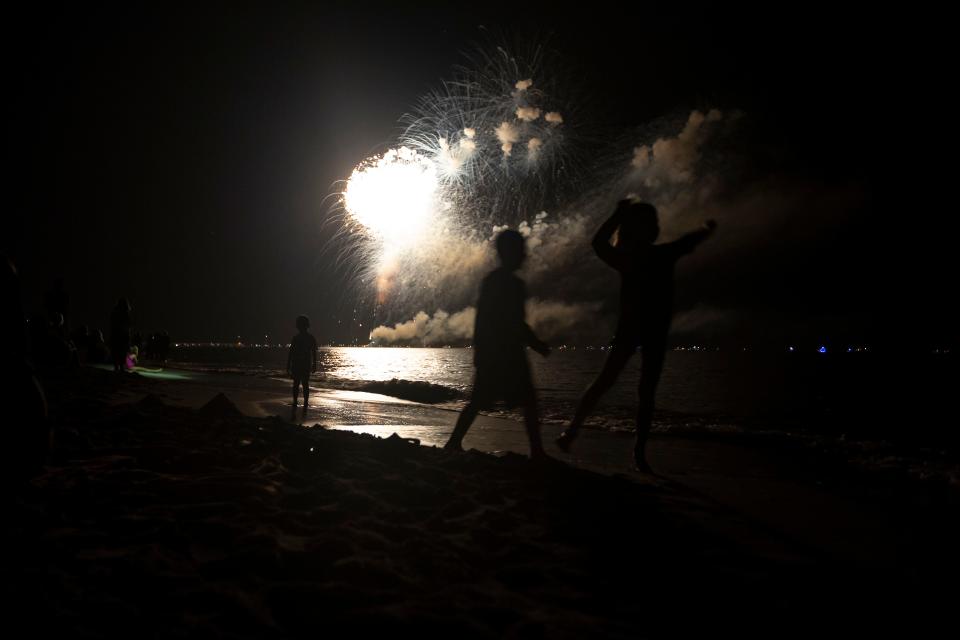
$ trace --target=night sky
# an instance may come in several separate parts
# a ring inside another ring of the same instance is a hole
[[[852,190],[863,196],[821,233],[805,234],[802,212],[770,233],[770,241],[741,265],[727,263],[725,283],[711,290],[712,305],[742,309],[741,337],[759,336],[786,317],[797,335],[905,344],[949,342],[955,337],[955,204],[948,198],[955,162],[940,158],[953,147],[952,102],[941,101],[955,73],[948,73],[947,41],[937,15],[871,14],[805,4],[756,11],[635,4],[629,11],[591,2],[571,11],[556,5],[423,5],[410,9],[367,3],[344,3],[341,8],[191,7],[38,9],[6,20],[7,139],[14,142],[8,183],[16,194],[4,222],[2,244],[21,270],[27,313],[39,311],[43,293],[61,275],[70,293],[72,321],[106,328],[110,307],[123,294],[133,301],[135,323],[145,331],[167,329],[176,340],[289,339],[297,313],[309,314],[321,343],[365,339],[371,327],[354,323],[344,281],[322,249],[328,241],[323,198],[364,158],[389,144],[401,115],[463,59],[460,53],[491,33],[544,40],[575,68],[604,127],[625,129],[695,108],[740,108],[750,116],[741,151],[766,169],[816,190]]]

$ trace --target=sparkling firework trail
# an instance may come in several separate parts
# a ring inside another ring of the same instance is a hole
[[[707,126],[722,119],[720,112],[694,113],[676,138],[662,138],[634,150],[632,157],[604,178],[593,177],[590,195],[582,194],[587,156],[577,119],[585,109],[562,88],[565,77],[559,65],[549,65],[541,47],[533,48],[527,56],[514,56],[501,46],[489,52],[479,51],[436,90],[426,94],[401,121],[405,127],[390,150],[359,163],[339,194],[339,214],[331,218],[341,243],[341,257],[362,289],[375,291],[371,314],[379,324],[419,317],[410,327],[420,327],[440,342],[450,314],[439,310],[440,321],[423,322],[422,310],[462,309],[473,301],[477,281],[494,263],[490,240],[501,228],[514,227],[527,237],[530,256],[523,275],[534,285],[578,258],[580,245],[612,203],[632,191],[656,202],[657,191],[669,186],[672,199],[693,177]],[[563,307],[547,300],[537,303],[573,315],[577,305]],[[405,336],[411,331],[377,331],[375,337]],[[452,335],[462,338],[463,328],[458,321]],[[531,317],[550,315],[532,308]],[[583,308],[596,310],[595,303],[589,302]]]

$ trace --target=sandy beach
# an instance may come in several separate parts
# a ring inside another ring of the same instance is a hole
[[[15,490],[4,530],[8,554],[4,601],[35,630],[70,632],[81,636],[220,637],[313,636],[336,629],[361,634],[404,632],[465,637],[666,637],[721,630],[750,635],[798,635],[830,625],[856,630],[932,629],[952,609],[957,517],[940,496],[874,483],[872,488],[828,469],[812,469],[789,452],[701,440],[658,438],[651,446],[657,478],[617,472],[602,434],[587,434],[575,458],[537,465],[511,449],[522,449],[522,427],[493,417],[479,421],[467,445],[481,450],[498,429],[516,431],[516,448],[448,454],[423,439],[427,426],[367,425],[365,434],[323,426],[334,397],[318,397],[305,425],[263,413],[281,398],[258,398],[241,376],[159,380],[88,369],[48,384],[56,448],[42,474]],[[332,423],[352,412],[430,417],[431,407],[355,395],[329,414]]]

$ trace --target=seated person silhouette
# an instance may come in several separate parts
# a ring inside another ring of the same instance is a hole
[[[651,204],[622,199],[611,217],[601,226],[593,239],[593,247],[600,259],[619,272],[621,277],[619,319],[610,351],[601,372],[581,398],[571,423],[557,440],[558,447],[567,452],[585,419],[605,392],[612,387],[623,368],[638,349],[642,348],[642,356],[634,458],[637,469],[644,472],[652,472],[646,458],[646,444],[652,418],[656,388],[662,371],[673,309],[674,267],[679,258],[691,252],[715,230],[717,224],[709,219],[700,230],[691,232],[671,243],[654,244],[660,232],[656,208]],[[616,246],[610,244],[615,231],[617,235]]]
[[[445,448],[449,450],[462,450],[462,441],[479,411],[501,400],[510,408],[523,405],[525,425],[530,444],[530,458],[545,458],[539,427],[537,401],[525,350],[529,346],[545,357],[550,351],[548,346],[537,338],[525,320],[526,286],[514,272],[520,268],[526,256],[523,236],[515,230],[505,230],[498,235],[495,242],[501,265],[485,277],[481,285],[476,314],[473,344],[476,372],[471,398],[461,414]]]
[[[304,401],[303,412],[306,413],[309,401],[309,380],[311,372],[317,372],[317,342],[313,335],[309,333],[309,318],[304,315],[296,317],[296,325],[298,332],[291,340],[288,356],[287,371],[291,376],[293,380],[292,394],[293,398],[293,412],[297,406],[299,388],[302,384]]]

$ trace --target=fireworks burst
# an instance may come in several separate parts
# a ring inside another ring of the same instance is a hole
[[[335,234],[350,236],[341,256],[365,291],[375,283],[376,300],[371,309],[376,323],[410,318],[424,309],[459,309],[472,302],[480,275],[494,264],[490,239],[503,227],[516,228],[527,237],[530,256],[524,272],[530,284],[546,281],[578,255],[596,220],[630,190],[657,203],[656,193],[687,196],[707,127],[721,119],[720,112],[692,113],[677,138],[659,138],[650,146],[636,147],[628,161],[608,152],[607,161],[617,165],[603,177],[604,157],[593,157],[593,179],[587,180],[588,141],[583,132],[590,124],[575,87],[565,91],[566,77],[538,46],[523,56],[512,55],[503,46],[473,54],[468,64],[457,68],[451,78],[420,99],[412,111],[401,119],[404,128],[388,152],[364,160],[354,170],[339,194]]]
[[[439,88],[423,97],[402,122],[406,125],[399,142],[433,160],[452,204],[465,215],[494,224],[515,223],[545,209],[553,209],[563,198],[568,186],[577,183],[578,171],[576,130],[566,123],[564,114],[580,112],[579,104],[562,88],[560,64],[551,64],[541,47],[535,47],[524,55],[513,55],[503,47],[497,47],[490,53],[480,50],[470,57],[469,64],[457,67],[451,79],[442,82]]]
[[[435,163],[405,146],[362,162],[353,172],[342,195],[345,209],[355,221],[364,227],[391,252],[400,251],[409,247],[418,241],[429,227],[436,223],[437,213],[442,207],[438,191],[437,167]]]
[[[501,46],[489,54],[479,51],[437,89],[423,97],[402,121],[405,125],[393,148],[358,164],[339,196],[342,229],[362,238],[363,247],[349,249],[362,264],[357,273],[361,281],[377,283],[377,304],[389,301],[404,314],[400,300],[405,292],[415,292],[416,304],[428,303],[432,293],[464,288],[449,282],[488,267],[491,259],[487,240],[503,225],[517,226],[535,217],[545,229],[543,209],[554,208],[562,199],[562,188],[577,182],[575,138],[564,114],[577,112],[577,106],[559,100],[559,81],[552,81],[542,49],[536,47],[525,57],[514,56]]]

